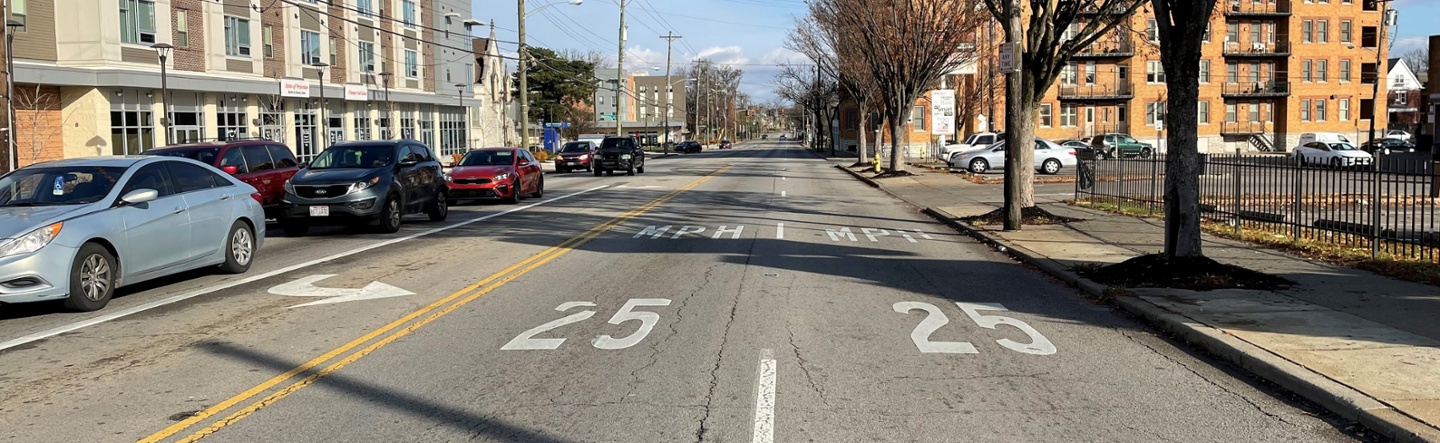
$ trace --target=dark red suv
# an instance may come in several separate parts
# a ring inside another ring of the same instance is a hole
[[[246,139],[161,147],[144,153],[150,155],[185,157],[209,164],[258,189],[267,217],[276,217],[285,196],[284,184],[299,171],[298,163],[292,151],[285,144],[270,140],[250,140]]]

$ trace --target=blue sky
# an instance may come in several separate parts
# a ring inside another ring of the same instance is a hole
[[[1435,19],[1440,16],[1440,0],[1394,0],[1390,6],[1398,11],[1398,22],[1394,44],[1391,50],[1393,56],[1399,56],[1414,49],[1425,49],[1428,45],[1428,35],[1440,35],[1440,20]]]
[[[762,101],[773,98],[771,81],[777,70],[774,65],[788,61],[804,63],[804,58],[782,47],[796,16],[804,15],[806,5],[800,0],[626,0],[626,19],[629,29],[625,67],[632,72],[660,67],[651,73],[663,75],[666,57],[666,42],[660,36],[671,30],[685,38],[675,41],[672,65],[681,66],[698,55],[742,69],[746,72],[741,89]],[[555,49],[597,50],[609,55],[612,60],[618,50],[619,0],[586,0],[579,6],[566,5],[564,0],[528,0],[527,44]],[[516,2],[512,0],[473,0],[473,17],[483,22],[495,21],[497,37],[502,51],[513,55],[516,46],[517,35]],[[476,33],[483,37],[489,30],[477,29]],[[559,4],[541,8],[551,2]]]

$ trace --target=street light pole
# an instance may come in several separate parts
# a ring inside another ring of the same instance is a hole
[[[17,28],[24,28],[23,24],[13,20],[8,20],[6,24],[5,33],[6,56],[5,60],[6,68],[6,76],[7,120],[6,125],[8,152],[8,170],[13,171],[18,169],[19,158],[15,135],[14,76],[13,39]],[[10,1],[5,1],[7,9],[10,5]]]
[[[463,120],[459,126],[461,128],[467,127],[469,123],[468,109],[464,106],[464,95],[467,85],[465,84],[456,84],[454,85],[457,89],[457,101],[460,107],[460,114]],[[458,140],[463,143],[468,136]],[[461,148],[465,148],[462,145]]]
[[[518,30],[518,62],[520,106],[519,125],[521,147],[528,147],[528,111],[529,107],[528,98],[528,71],[527,67],[528,53],[526,41],[526,0],[517,0]],[[562,3],[577,6],[582,5],[584,0],[571,0]],[[532,12],[536,12],[563,2],[558,2],[544,5]]]
[[[168,65],[167,60],[175,47],[166,43],[157,43],[151,46],[156,52],[158,57],[161,69],[161,80],[163,108],[164,115],[161,120],[162,125],[167,141],[172,144],[175,142],[170,120],[173,116],[170,97],[168,91]]]
[[[384,91],[385,109],[385,117],[381,120],[388,124],[383,128],[386,132],[383,136],[388,140],[392,139],[391,128],[394,124],[393,117],[393,108],[390,100],[388,84],[390,79],[393,74],[389,72],[382,72],[378,74],[382,79],[382,86]]]
[[[321,103],[320,122],[319,128],[321,133],[319,137],[315,137],[321,141],[322,145],[326,147],[330,146],[332,142],[329,138],[328,127],[328,106],[325,94],[325,80],[324,82],[325,70],[330,66],[326,63],[317,63],[310,65],[317,70],[317,75],[319,82],[319,87]]]
[[[667,40],[667,59],[665,79],[667,85],[667,89],[664,96],[666,112],[664,116],[665,135],[662,148],[664,153],[668,155],[668,149],[670,142],[669,124],[673,113],[671,96],[673,93],[673,81],[671,77],[671,59],[673,52],[673,41],[682,37],[674,34],[673,31],[662,37]]]

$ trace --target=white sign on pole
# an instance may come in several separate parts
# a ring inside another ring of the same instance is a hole
[[[955,124],[954,120],[955,112],[955,91],[951,90],[936,90],[931,92],[931,108],[932,134],[937,135],[951,135],[955,134]]]
[[[1018,43],[1004,43],[1000,45],[1000,50],[998,60],[998,67],[1001,73],[1006,74],[1015,73],[1014,62],[1017,50]]]

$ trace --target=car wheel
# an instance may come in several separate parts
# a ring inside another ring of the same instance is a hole
[[[626,173],[627,176],[634,176],[636,173],[636,168],[635,166],[632,162],[631,164],[627,166]]]
[[[636,170],[638,173],[643,174],[645,171],[644,164],[644,163],[643,159],[639,166]]]
[[[437,192],[435,200],[432,204],[429,213],[428,211],[429,219],[433,222],[443,222],[448,216],[449,200],[445,190],[441,190]]]
[[[1051,175],[1055,175],[1059,173],[1062,166],[1060,161],[1056,159],[1048,159],[1043,162],[1042,167],[1042,171],[1047,174]]]
[[[971,161],[969,166],[969,170],[971,173],[980,174],[985,173],[989,168],[988,161],[982,158],[978,158]]]
[[[66,308],[78,311],[96,311],[107,305],[113,295],[116,276],[115,258],[106,249],[95,243],[87,243],[80,248],[72,264],[70,280],[69,295],[63,303]]]
[[[563,174],[568,172],[569,170],[565,168],[561,167],[557,167],[556,170],[557,173]]]
[[[512,190],[511,198],[507,199],[507,203],[512,204],[518,204],[522,199],[522,193],[523,189],[520,187],[520,183],[517,177],[511,186]]]
[[[544,189],[544,185],[543,176],[538,178],[535,192],[530,195],[533,198],[543,198]]]
[[[1153,154],[1150,148],[1143,148],[1139,153],[1139,157],[1142,158],[1146,159],[1150,158]]]
[[[1331,168],[1337,168],[1337,169],[1341,167],[1341,160],[1338,158],[1332,158],[1329,163]]]
[[[379,220],[379,231],[383,233],[394,233],[399,231],[403,215],[403,211],[399,200],[396,196],[391,196],[386,199]]]
[[[304,236],[308,233],[309,225],[299,221],[293,220],[281,219],[280,223],[282,230],[287,237],[300,237]]]
[[[223,272],[233,274],[240,274],[248,271],[254,258],[255,250],[255,237],[249,225],[242,221],[237,220],[230,229],[230,233],[224,245],[225,259],[220,268]]]
[[[606,170],[605,172],[607,176],[614,176],[615,172],[615,170]]]
[[[594,168],[596,169],[593,169],[593,175],[597,177],[598,177],[602,175],[602,171],[598,168]]]

